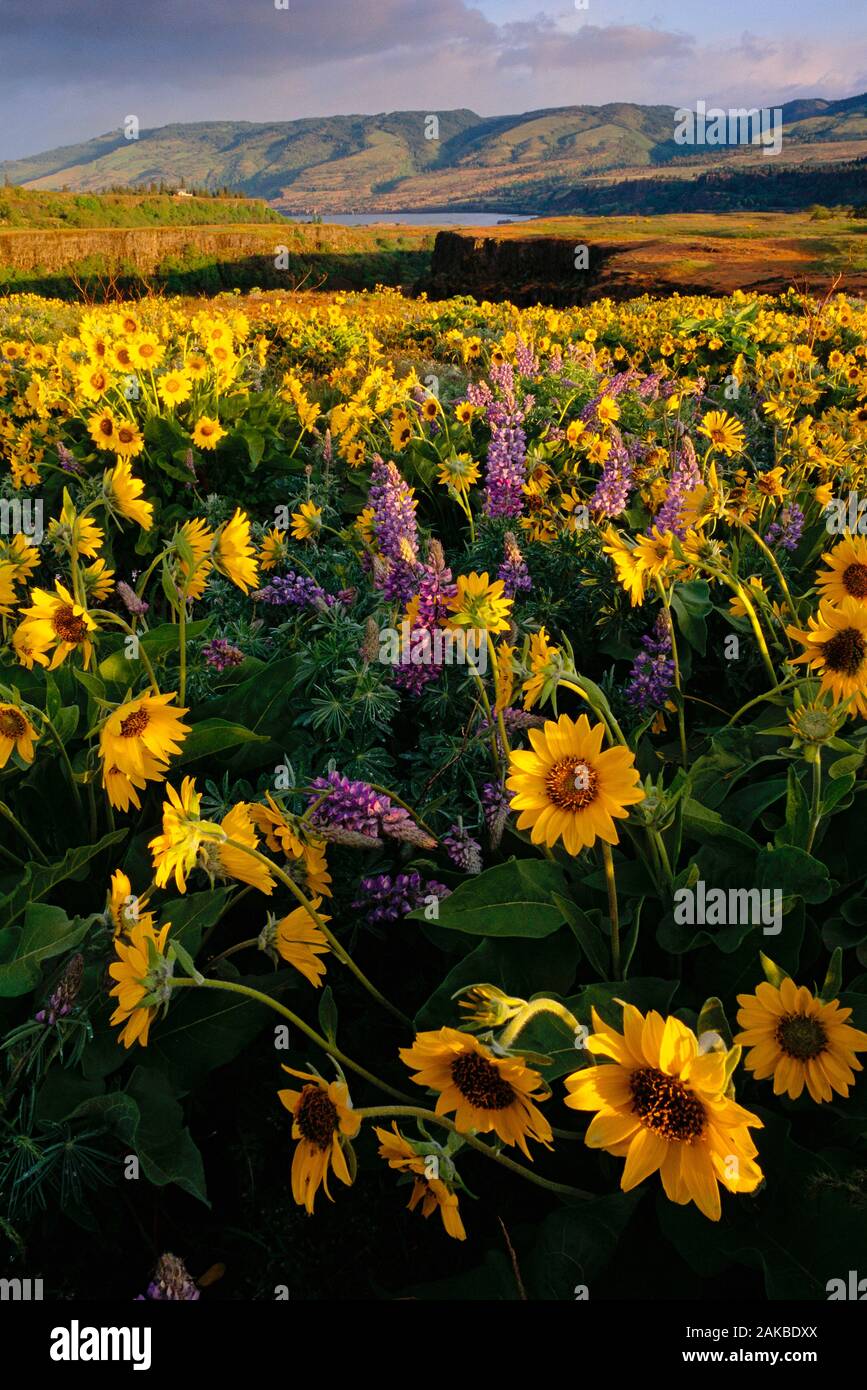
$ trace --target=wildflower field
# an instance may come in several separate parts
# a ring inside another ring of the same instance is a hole
[[[388,292],[145,300],[85,308],[24,295],[0,301],[0,767],[0,1264],[43,1274],[50,1297],[555,1299],[680,1298],[828,1299],[857,1267],[867,1239],[867,918],[864,826],[867,672],[867,308],[843,295],[645,299],[559,311],[457,298],[433,303]]]

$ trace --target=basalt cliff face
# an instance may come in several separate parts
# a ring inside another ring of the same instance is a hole
[[[508,299],[522,307],[540,302],[558,307],[586,304],[600,297],[622,300],[646,294],[690,293],[724,295],[738,288],[759,293],[782,293],[791,285],[810,292],[825,292],[834,281],[838,267],[815,243],[796,237],[740,240],[709,236],[650,237],[582,242],[575,236],[522,236],[511,228],[506,234],[486,236],[441,230],[435,240],[429,279],[421,285],[433,299],[460,293],[494,301]],[[867,269],[843,265],[839,287],[851,293],[867,293]]]

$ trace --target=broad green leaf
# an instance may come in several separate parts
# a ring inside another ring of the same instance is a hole
[[[0,900],[0,929],[13,924],[30,903],[40,900],[57,885],[70,878],[77,878],[90,862],[111,846],[127,838],[128,830],[122,829],[108,834],[94,844],[82,846],[68,850],[63,859],[53,864],[43,865],[31,861],[25,873],[12,891]]]
[[[566,894],[566,879],[559,866],[548,861],[532,859],[508,861],[469,879],[439,905],[438,926],[475,935],[495,937],[546,937],[563,925],[563,913],[554,900],[555,893]],[[417,909],[408,916],[416,920],[423,920],[423,909]]]
[[[27,993],[35,987],[39,979],[41,962],[70,950],[80,943],[88,931],[89,922],[70,921],[62,908],[40,903],[30,903],[27,907],[22,928],[12,957],[0,966],[0,997],[14,997]]]

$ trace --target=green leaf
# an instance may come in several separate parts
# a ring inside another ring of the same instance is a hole
[[[130,1139],[139,1157],[144,1175],[157,1186],[175,1184],[208,1206],[203,1165],[201,1154],[183,1123],[183,1111],[163,1076],[155,1069],[138,1066],[133,1073],[126,1094],[138,1106],[139,1120]]]
[[[319,1003],[318,1012],[318,1021],[323,1035],[333,1044],[336,1040],[337,1035],[338,1013],[337,1007],[331,987],[327,985],[322,992]]]
[[[553,899],[576,938],[582,951],[601,980],[608,975],[609,963],[609,945],[597,921],[584,911],[570,898],[554,892]]]
[[[808,903],[822,903],[831,895],[832,887],[827,866],[801,849],[791,846],[782,846],[761,851],[756,860],[756,885],[761,889],[782,891],[784,898],[801,897]]]
[[[38,983],[42,961],[73,949],[86,936],[90,922],[70,921],[62,908],[31,902],[27,907],[24,920],[12,958],[0,966],[0,997],[16,997],[31,991]]]
[[[712,609],[713,605],[709,595],[709,583],[705,580],[697,579],[676,586],[672,595],[672,607],[677,617],[679,628],[689,644],[701,655],[705,655],[707,642],[706,616]]]
[[[802,785],[795,767],[789,767],[788,774],[786,800],[786,821],[774,837],[777,845],[791,845],[805,849],[808,841],[811,819],[809,802]]]
[[[554,900],[555,893],[566,894],[566,881],[562,869],[548,861],[531,859],[509,861],[466,880],[447,898],[440,902],[438,922],[439,927],[487,937],[546,937],[563,925],[563,912]],[[409,914],[410,919],[423,920],[424,910],[420,908]]]
[[[639,1191],[626,1194],[616,1193],[561,1208],[548,1215],[541,1224],[530,1259],[524,1262],[528,1293],[533,1299],[569,1301],[592,1297],[597,1280],[614,1257],[618,1243],[641,1198]]]
[[[171,923],[170,940],[175,943],[180,939],[188,952],[195,957],[199,949],[203,932],[215,924],[219,920],[232,889],[226,887],[187,895],[183,898],[173,899],[161,905],[160,920],[162,924]]]
[[[110,832],[95,844],[69,849],[62,860],[50,865],[42,865],[31,861],[21,879],[12,891],[0,900],[0,929],[11,925],[25,910],[28,904],[41,899],[58,884],[70,878],[80,877],[86,865],[109,847],[127,838],[127,829]]]
[[[265,736],[256,733],[237,723],[233,723],[220,718],[204,719],[194,725],[192,731],[186,738],[179,754],[173,761],[174,766],[185,765],[205,756],[211,756],[228,748],[234,748],[243,743],[269,741]]]
[[[690,797],[684,804],[683,824],[684,834],[703,844],[725,844],[738,846],[757,853],[760,847],[752,837],[726,822],[720,814],[707,808]]]

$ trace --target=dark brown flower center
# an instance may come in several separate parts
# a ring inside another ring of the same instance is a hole
[[[634,1113],[640,1117],[644,1125],[668,1141],[688,1141],[698,1138],[704,1131],[706,1117],[704,1108],[699,1100],[680,1080],[654,1068],[645,1068],[634,1071],[630,1077]]]
[[[337,1108],[326,1092],[321,1087],[314,1085],[306,1085],[302,1090],[295,1117],[303,1138],[321,1150],[328,1149],[332,1144],[334,1134],[338,1127],[339,1118]]]
[[[853,677],[858,673],[867,654],[867,643],[863,634],[859,629],[850,627],[840,630],[829,640],[821,644],[821,649],[826,666],[831,670],[842,675]]]
[[[73,609],[70,605],[60,604],[54,611],[52,618],[52,623],[55,633],[62,641],[72,644],[78,644],[84,641],[87,635],[87,626],[82,616],[74,614]]]
[[[598,774],[586,759],[571,756],[559,759],[551,768],[546,779],[546,790],[551,800],[559,807],[566,810],[577,811],[583,810],[596,799],[598,788]]]
[[[139,709],[131,713],[121,721],[120,734],[122,738],[134,738],[139,736],[148,726],[150,722],[150,716],[146,709]]]
[[[6,707],[0,710],[0,733],[5,737],[16,740],[26,733],[28,725],[19,711]]]
[[[109,418],[102,418],[99,423],[99,432],[106,437],[111,437],[114,432],[114,422]]]
[[[515,1092],[511,1084],[503,1078],[497,1067],[477,1052],[467,1052],[456,1058],[451,1068],[452,1079],[457,1088],[469,1103],[481,1109],[500,1110],[507,1108],[515,1099]]]
[[[849,594],[860,599],[867,597],[867,565],[859,563],[852,563],[843,571],[842,578],[843,585]]]
[[[798,1014],[787,1014],[780,1019],[775,1032],[775,1038],[783,1052],[788,1056],[804,1061],[814,1058],[821,1054],[827,1047],[827,1035],[821,1022],[816,1018]]]
[[[132,443],[135,437],[132,428],[123,425],[118,432],[118,438],[121,443],[126,444]]]

